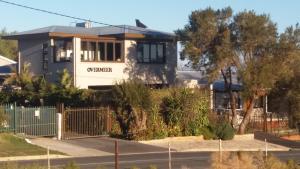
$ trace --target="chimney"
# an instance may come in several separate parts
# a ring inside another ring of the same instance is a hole
[[[87,21],[86,22],[76,23],[76,27],[90,28],[92,27],[91,24],[91,22]]]

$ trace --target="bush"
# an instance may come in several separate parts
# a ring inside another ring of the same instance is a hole
[[[1,106],[0,109],[0,129],[2,126],[3,128],[8,117],[7,116],[5,113],[3,108]]]
[[[170,90],[170,95],[163,98],[162,107],[162,114],[165,122],[168,126],[169,130],[169,136],[174,136],[185,135],[183,136],[192,135],[201,135],[201,128],[207,126],[209,122],[208,118],[209,106],[208,98],[204,95],[203,95],[202,91],[192,89],[180,88],[175,88]]]
[[[150,109],[151,105],[150,92],[150,88],[146,87],[141,81],[134,80],[130,81],[124,81],[115,85],[112,90],[112,97],[113,107],[116,115],[116,119],[120,126],[123,136],[129,139],[136,134],[146,129],[147,113]]]
[[[211,123],[209,126],[202,128],[201,132],[202,132],[204,139],[210,140],[211,139],[215,139],[230,140],[234,138],[235,132],[234,128],[229,124],[231,123],[225,122],[221,122],[219,123]]]
[[[216,135],[218,139],[226,140],[230,140],[233,139],[234,135],[235,135],[235,131],[233,127],[227,122],[224,122],[220,124],[216,127]]]

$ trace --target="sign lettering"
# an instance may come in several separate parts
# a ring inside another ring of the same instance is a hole
[[[112,68],[108,67],[89,67],[88,69],[87,67],[87,72],[112,72]]]

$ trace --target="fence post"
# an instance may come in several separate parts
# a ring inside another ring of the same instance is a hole
[[[16,114],[16,103],[15,101],[13,106],[14,120],[14,134],[18,133],[17,132],[17,123],[16,125],[17,122],[16,117],[17,119]]]
[[[60,140],[63,138],[64,124],[63,125],[64,113],[64,104],[62,103],[58,103],[56,107],[57,111],[57,139]]]
[[[265,156],[267,162],[268,151],[268,148],[267,139],[265,137]]]
[[[119,141],[115,140],[115,169],[119,169],[119,165],[118,163],[119,161],[118,156],[119,152],[118,147],[118,142]]]
[[[223,140],[219,139],[219,162],[221,165],[222,161],[222,141]]]
[[[62,114],[61,113],[57,113],[57,139],[60,140],[62,139]]]

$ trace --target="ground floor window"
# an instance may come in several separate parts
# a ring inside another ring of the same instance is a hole
[[[165,63],[165,43],[149,42],[138,42],[137,47],[137,59],[139,63]]]
[[[98,42],[86,41],[82,41],[81,44],[81,61],[96,62],[119,62],[123,61],[123,54],[122,50],[123,50],[121,42]]]
[[[73,44],[72,39],[55,39],[54,42],[53,50],[54,58],[54,62],[59,62],[70,61],[73,56]]]

